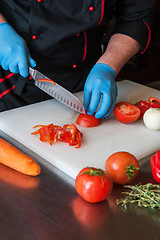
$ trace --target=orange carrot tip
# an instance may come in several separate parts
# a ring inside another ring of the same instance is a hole
[[[36,176],[40,174],[41,170],[41,168],[36,161],[32,158],[25,154],[21,151],[8,142],[1,138],[0,139],[0,163],[5,165],[11,168],[24,174],[32,176]]]

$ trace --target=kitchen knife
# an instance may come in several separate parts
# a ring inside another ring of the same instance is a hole
[[[35,85],[42,90],[57,100],[61,102],[71,108],[81,113],[85,113],[85,111],[83,105],[79,99],[74,95],[70,92],[49,78],[38,71],[29,67],[29,72],[32,77],[35,81]]]

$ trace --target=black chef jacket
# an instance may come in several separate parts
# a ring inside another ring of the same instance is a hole
[[[147,49],[151,35],[150,28],[153,12],[154,0],[89,0],[0,0],[0,11],[12,26],[26,41],[31,55],[37,64],[36,68],[53,79],[72,92],[82,90],[84,85],[85,80],[90,70],[102,53],[101,52],[101,45],[104,31],[104,27],[115,15],[116,23],[113,33],[120,33],[128,35],[139,42],[142,54]],[[35,87],[34,87],[32,79],[26,81],[17,74],[13,74],[8,71],[1,69],[0,84],[0,111],[50,98]]]

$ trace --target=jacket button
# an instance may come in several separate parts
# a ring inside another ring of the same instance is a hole
[[[37,38],[36,35],[33,35],[32,38],[34,40],[38,39]]]
[[[74,63],[73,68],[77,68],[77,65],[75,64]]]
[[[94,7],[92,6],[90,6],[89,10],[92,11],[94,10]]]

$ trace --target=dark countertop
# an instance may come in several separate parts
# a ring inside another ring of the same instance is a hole
[[[74,180],[47,162],[46,161],[0,131],[0,136],[13,144],[32,157],[41,165],[42,173],[37,177],[29,177],[17,172],[0,164],[0,239],[5,240],[92,240],[160,240],[160,210],[153,210],[132,205],[125,210],[120,206],[116,206],[116,199],[121,198],[124,188],[118,185],[114,185],[114,189],[111,195],[106,201],[96,204],[92,204],[85,201],[78,196],[74,187]],[[140,182],[143,184],[149,182],[155,183],[152,177],[149,163],[150,155],[140,162],[141,169],[139,175],[133,183],[135,184]]]

